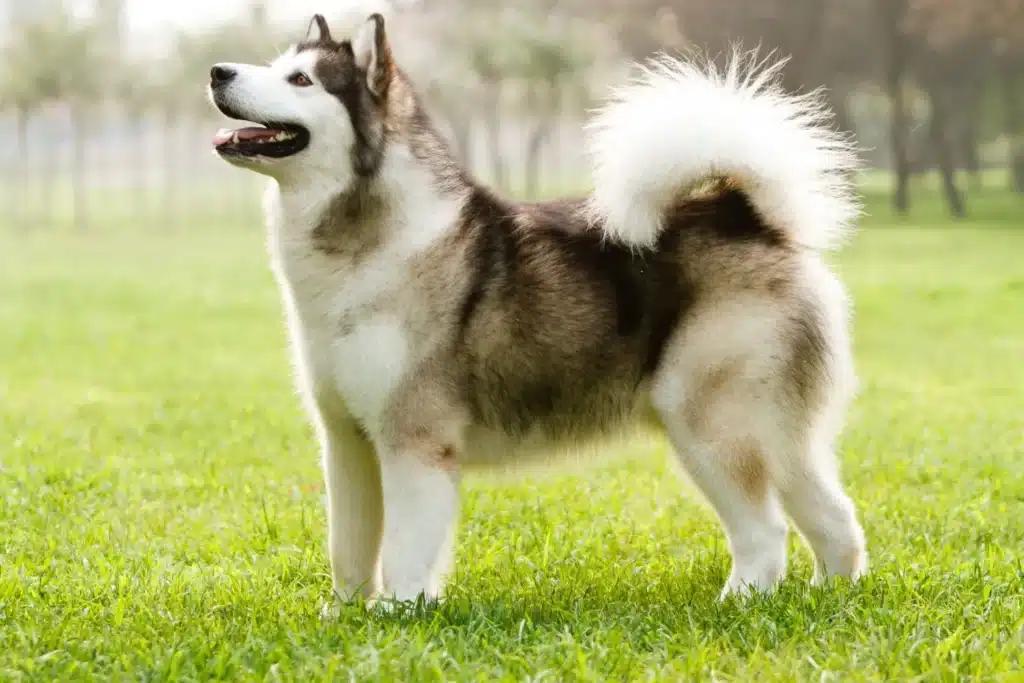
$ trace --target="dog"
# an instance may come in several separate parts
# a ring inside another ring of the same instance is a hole
[[[727,536],[733,566],[719,597],[773,591],[786,572],[788,515],[815,555],[815,585],[835,576],[855,580],[867,570],[866,540],[854,505],[842,485],[833,446],[855,385],[846,290],[822,259],[850,233],[860,209],[849,180],[858,160],[849,142],[830,128],[831,115],[816,95],[788,95],[778,83],[782,63],[735,52],[722,70],[705,61],[660,56],[640,65],[639,74],[613,90],[585,127],[594,190],[584,198],[530,203],[504,198],[471,178],[438,131],[406,71],[397,63],[382,14],[371,14],[351,36],[334,37],[324,16],[315,16],[305,37],[268,66],[224,63],[211,67],[210,101],[228,118],[261,124],[216,133],[213,148],[226,162],[270,177],[265,203],[271,266],[280,287],[298,388],[321,446],[327,497],[328,545],[334,593],[342,601],[441,600],[452,559],[461,477],[469,468],[515,466],[653,427],[666,437],[679,461],[713,508]]]

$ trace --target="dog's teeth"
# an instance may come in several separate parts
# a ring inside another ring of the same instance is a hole
[[[239,143],[239,140],[237,132],[236,132],[232,134],[231,142],[235,144]]]

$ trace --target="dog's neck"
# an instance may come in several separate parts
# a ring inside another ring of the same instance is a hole
[[[342,185],[325,173],[308,173],[301,177],[285,177],[274,181],[266,205],[272,236],[281,242],[294,244],[311,240],[320,252],[341,254],[355,248],[366,249],[401,240],[414,250],[424,247],[455,227],[466,193],[465,188],[437,182],[435,174],[405,149],[393,146],[378,173],[372,177],[355,176]]]

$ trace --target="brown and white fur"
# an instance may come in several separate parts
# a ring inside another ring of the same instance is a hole
[[[866,570],[865,539],[851,501],[842,488],[832,447],[853,383],[846,294],[819,255],[838,241],[857,213],[847,180],[855,159],[814,98],[786,96],[776,84],[779,66],[736,56],[724,71],[664,57],[648,65],[638,78],[613,93],[588,128],[595,189],[586,199],[527,203],[501,198],[468,177],[435,129],[407,75],[395,62],[380,14],[371,16],[351,41],[333,39],[323,17],[315,17],[309,37],[268,66],[219,64],[210,93],[214,103],[232,118],[297,126],[309,135],[305,148],[286,156],[233,153],[222,133],[217,148],[228,161],[271,177],[266,199],[272,267],[279,283],[292,342],[297,381],[322,447],[328,499],[329,551],[335,592],[343,598],[438,599],[450,561],[459,504],[459,474],[473,465],[506,467],[653,425],[665,433],[679,460],[714,508],[727,535],[734,564],[722,595],[772,589],[786,572],[787,514],[816,555],[816,583],[834,575],[855,579]]]

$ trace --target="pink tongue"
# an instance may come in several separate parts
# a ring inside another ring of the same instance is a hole
[[[237,135],[239,142],[271,138],[277,135],[280,131],[259,127],[248,127],[235,130],[228,130],[220,131],[213,137],[213,144],[217,146],[231,142],[234,135]]]

